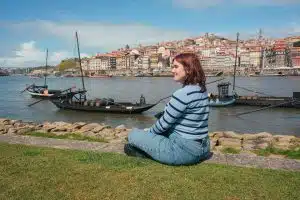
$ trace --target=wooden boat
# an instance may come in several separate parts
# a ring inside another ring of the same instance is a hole
[[[8,71],[0,68],[0,76],[9,76],[10,75]]]
[[[21,93],[22,93],[25,91],[26,91],[32,96],[30,97],[37,98],[47,99],[54,98],[58,98],[59,94],[65,90],[48,89],[47,80],[47,75],[45,72],[44,77],[44,85],[38,85],[32,84],[26,87]],[[46,64],[45,68],[47,73],[47,68],[48,52],[48,48],[46,51]]]
[[[212,107],[223,107],[227,106],[234,105],[236,101],[236,98],[231,98],[227,99],[223,99],[219,100],[219,99],[214,100],[210,99],[209,102],[209,106]]]
[[[235,77],[236,73],[237,57],[237,52],[239,40],[239,33],[237,33],[236,46],[235,63],[234,67],[233,84],[232,94],[230,96],[229,93],[229,86],[232,85],[228,82],[224,82],[220,83],[217,85],[218,89],[218,95],[215,95],[209,94],[209,106],[212,107],[220,107],[231,106],[235,104],[236,103],[237,95],[235,91]],[[222,76],[223,72],[222,72],[217,73]]]
[[[258,106],[273,106],[285,108],[300,108],[300,92],[293,92],[293,96],[291,97],[284,97],[264,96],[239,96],[236,100],[236,105]]]
[[[74,96],[70,98],[51,99],[51,102],[61,109],[65,109],[81,111],[96,112],[109,113],[130,114],[134,114],[141,113],[150,109],[156,105],[157,104],[148,104],[140,102],[141,103],[121,102],[114,102],[114,100],[100,99],[90,100],[80,101],[78,97],[78,99],[74,98],[76,94],[74,94]]]
[[[235,94],[233,95],[229,95],[229,91],[228,93],[230,83],[228,82],[222,82],[224,83],[220,83],[217,85],[218,89],[218,95],[208,94],[209,100],[209,106],[212,107],[222,107],[234,105],[236,101],[237,96]]]
[[[108,75],[104,74],[102,75],[90,75],[87,77],[92,78],[112,78],[112,75]]]
[[[82,89],[75,91],[67,91],[62,93],[57,96],[55,95],[58,98],[50,99],[50,100],[54,105],[61,109],[65,109],[81,111],[108,113],[132,114],[141,113],[145,111],[150,109],[159,103],[151,104],[147,104],[144,96],[141,95],[139,103],[123,102],[116,102],[112,99],[104,99],[106,98],[101,99],[87,100],[86,96],[86,92],[85,88],[80,56],[78,36],[76,31],[77,48],[78,52],[79,64],[81,73],[82,85]]]

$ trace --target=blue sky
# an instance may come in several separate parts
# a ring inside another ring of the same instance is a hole
[[[133,46],[140,44],[154,44],[160,41],[174,40],[203,35],[206,31],[227,37],[232,37],[238,30],[243,38],[255,37],[260,27],[266,37],[282,37],[290,35],[300,35],[300,0],[147,0],[113,0],[109,1],[99,0],[80,1],[74,0],[53,0],[49,1],[43,0],[0,0],[0,39],[1,43],[0,54],[0,66],[13,67],[25,67],[43,64],[45,55],[45,49],[49,48],[50,55],[49,60],[51,64],[57,64],[63,58],[76,56],[74,32],[79,31],[81,50],[84,55],[92,55],[98,52],[107,52],[122,47],[126,44]]]

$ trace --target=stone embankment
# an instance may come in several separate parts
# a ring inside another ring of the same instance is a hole
[[[126,143],[127,137],[130,130],[123,125],[113,128],[104,124],[79,122],[74,123],[58,122],[45,122],[40,124],[31,122],[24,122],[20,120],[13,120],[2,118],[0,118],[0,134],[15,135],[25,135],[30,132],[49,133],[57,135],[61,135],[75,133],[92,138],[99,139],[101,138],[109,143]],[[213,132],[209,134],[211,141],[211,150],[218,153],[226,148],[236,149],[237,151],[251,154],[255,150],[264,149],[271,146],[277,149],[281,149],[285,150],[290,149],[296,150],[300,148],[300,139],[299,137],[283,135],[273,135],[270,133],[265,132],[254,134],[239,134],[229,131],[222,132]]]

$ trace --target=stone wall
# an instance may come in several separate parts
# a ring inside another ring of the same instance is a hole
[[[30,132],[51,133],[57,135],[62,135],[70,133],[75,133],[94,138],[102,138],[111,143],[126,143],[127,136],[131,129],[127,128],[123,125],[113,128],[104,124],[79,122],[74,123],[58,122],[45,122],[41,124],[30,122],[24,122],[20,120],[13,120],[2,118],[0,118],[0,134],[14,134],[21,135]],[[243,151],[251,151],[260,149],[264,149],[267,147],[272,146],[279,149],[296,149],[300,147],[300,139],[299,137],[283,135],[273,135],[270,133],[265,132],[254,134],[239,134],[229,131],[223,132],[213,132],[208,134],[211,140],[211,149],[214,151],[219,151],[225,148],[231,148]]]

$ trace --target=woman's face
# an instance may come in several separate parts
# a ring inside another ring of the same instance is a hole
[[[184,69],[183,65],[175,60],[174,59],[173,65],[172,72],[174,76],[173,79],[177,82],[184,83],[184,82],[186,78],[186,73]]]

